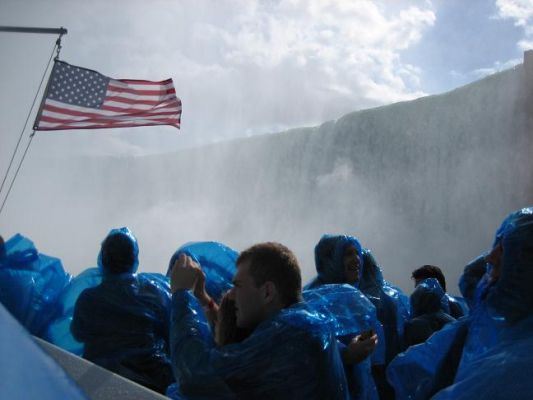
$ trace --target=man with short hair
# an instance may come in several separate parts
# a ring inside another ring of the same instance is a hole
[[[301,299],[301,278],[299,265],[293,253],[284,245],[269,242],[255,245],[242,253],[237,261],[237,270],[231,295],[235,302],[238,327],[253,329],[252,334],[242,342],[217,348],[199,302],[190,291],[194,286],[201,271],[191,258],[183,255],[176,261],[171,274],[171,289],[173,293],[171,327],[171,351],[174,371],[179,387],[180,395],[188,398],[201,397],[260,399],[292,399],[296,398],[317,399],[345,399],[349,396],[342,362],[335,338],[324,316],[308,309]]]
[[[439,267],[432,265],[424,265],[412,271],[412,278],[415,282],[415,288],[422,281],[428,278],[435,278],[439,283],[441,287],[445,292],[447,291],[446,286],[446,282],[445,277],[442,271]]]
[[[236,306],[237,326],[244,328],[255,328],[260,322],[269,318],[284,308],[288,307],[301,301],[301,280],[300,271],[297,260],[290,250],[278,243],[266,243],[264,244],[256,245],[241,253],[237,260],[238,270],[233,280],[234,286],[230,295],[235,301]]]

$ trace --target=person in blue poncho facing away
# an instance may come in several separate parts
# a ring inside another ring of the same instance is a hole
[[[341,358],[334,335],[328,324],[328,317],[310,309],[302,302],[300,269],[296,258],[289,249],[279,243],[262,243],[253,246],[240,254],[237,260],[237,272],[233,279],[234,287],[230,292],[230,297],[234,300],[237,326],[252,330],[251,334],[240,343],[217,347],[199,301],[192,292],[201,271],[188,255],[181,255],[173,266],[171,274],[171,288],[173,292],[171,326],[171,350],[173,367],[181,398],[304,399],[348,399],[349,395]]]
[[[445,293],[446,299],[445,299],[448,304],[449,310],[442,310],[448,313],[453,317],[457,319],[467,314],[464,306],[459,301],[463,299],[458,299],[446,293],[446,280],[444,275],[442,271],[439,267],[432,265],[424,265],[412,271],[412,278],[415,282],[415,289],[419,283],[425,279],[430,278],[435,278],[439,283],[441,287]]]
[[[138,243],[128,227],[112,230],[102,243],[98,263],[103,273],[102,283],[95,287],[86,289],[80,295],[76,303],[71,326],[71,331],[75,339],[85,344],[83,357],[92,362],[160,393],[164,393],[168,385],[174,381],[170,365],[168,334],[169,328],[170,290],[160,282],[145,276],[135,274],[138,266]]]
[[[404,330],[404,347],[406,348],[410,346],[425,342],[433,333],[441,329],[448,323],[455,321],[455,318],[442,310],[442,300],[446,298],[445,293],[437,279],[433,278],[427,278],[419,282],[414,291],[410,297],[412,319],[406,322]]]

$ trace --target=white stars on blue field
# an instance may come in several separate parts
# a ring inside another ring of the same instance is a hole
[[[97,72],[74,66],[58,61],[55,64],[53,69],[47,98],[69,104],[78,106],[99,109],[104,101],[108,84],[111,79]]]

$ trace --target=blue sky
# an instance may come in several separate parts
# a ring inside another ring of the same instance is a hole
[[[533,0],[399,0],[381,1],[359,0],[315,0],[255,1],[251,0],[129,1],[3,0],[0,4],[0,25],[66,27],[70,30],[63,42],[62,59],[73,64],[91,68],[111,77],[156,80],[172,77],[183,103],[182,129],[179,133],[170,127],[128,129],[98,132],[97,139],[87,132],[51,133],[39,144],[43,150],[75,153],[135,155],[165,151],[301,126],[314,126],[353,111],[445,92],[521,62],[524,49],[533,48]],[[0,33],[2,92],[0,96],[0,115],[6,131],[0,139],[0,158],[6,159],[4,150],[14,146],[54,41],[53,37]],[[17,80],[23,74],[24,82]]]
[[[442,0],[432,2],[436,18],[433,27],[427,30],[418,43],[407,50],[402,56],[405,62],[411,63],[420,68],[420,85],[429,93],[439,93],[465,84],[491,73],[522,61],[524,46],[517,45],[525,36],[525,27],[517,25],[520,13],[517,9],[516,18],[503,18],[502,9],[505,3],[483,0]],[[529,1],[529,16],[533,6],[533,2]],[[522,2],[526,7],[528,2]],[[531,19],[528,24],[531,28]]]

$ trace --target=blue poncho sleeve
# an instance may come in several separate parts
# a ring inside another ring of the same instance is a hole
[[[436,394],[432,399],[439,400],[456,400],[485,399],[491,400],[512,398],[517,399],[530,399],[533,392],[533,381],[531,377],[531,369],[533,365],[533,338],[531,334],[533,330],[533,317],[529,317],[512,327],[507,328],[501,335],[498,344],[479,357],[471,361],[467,370],[457,376],[454,384]]]

